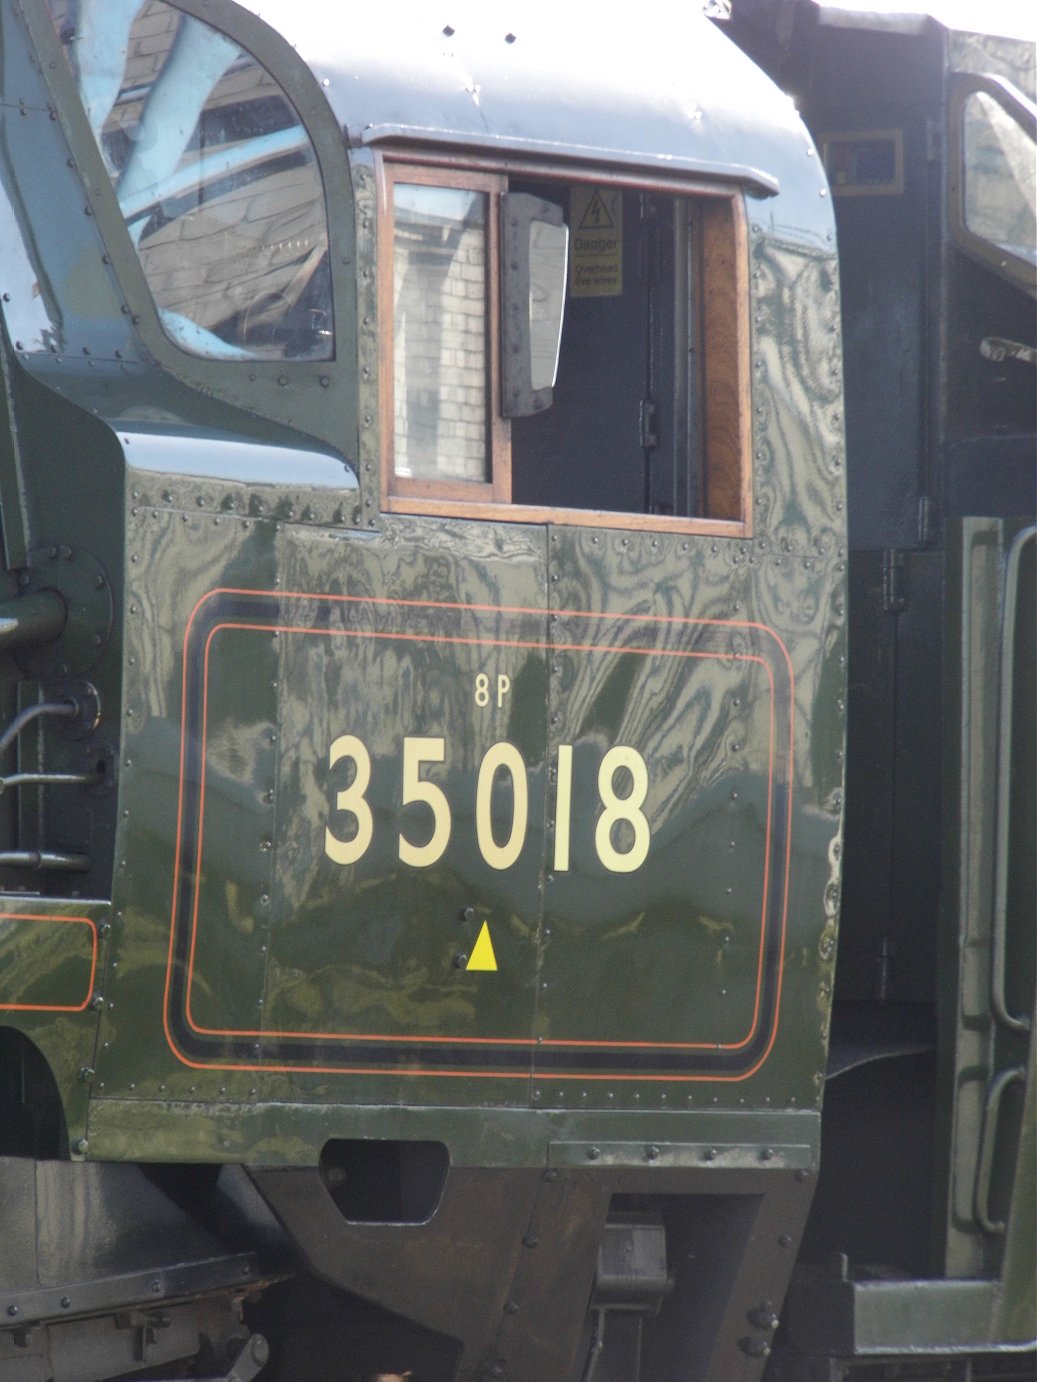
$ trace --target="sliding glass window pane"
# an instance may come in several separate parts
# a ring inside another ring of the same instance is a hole
[[[463,189],[398,183],[394,187],[394,413],[396,474],[415,478],[483,482],[488,481],[487,324],[486,258],[487,194]]]

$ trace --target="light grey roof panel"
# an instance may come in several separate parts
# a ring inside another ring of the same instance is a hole
[[[330,104],[354,144],[406,139],[505,152],[517,148],[560,157],[738,180],[766,193],[776,191],[791,140],[802,147],[802,130],[790,101],[687,0],[665,0],[646,13],[536,0],[392,0],[360,10],[328,6],[324,0],[256,0],[250,7],[295,45],[324,86]]]

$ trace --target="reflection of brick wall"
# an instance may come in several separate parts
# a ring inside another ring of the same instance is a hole
[[[397,473],[416,477],[484,481],[487,477],[487,407],[485,241],[482,226],[464,227],[409,216],[397,209],[394,259],[395,345],[395,466]]]

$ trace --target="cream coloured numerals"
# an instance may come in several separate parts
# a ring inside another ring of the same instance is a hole
[[[609,872],[630,873],[645,863],[652,835],[643,809],[648,789],[648,770],[642,755],[630,746],[616,745],[604,755],[596,775],[600,809],[593,834],[597,859]],[[503,871],[516,863],[525,845],[529,818],[529,786],[526,766],[517,747],[501,740],[487,748],[478,770],[475,806],[476,837],[480,855],[488,866]],[[443,789],[423,773],[425,766],[446,763],[446,749],[443,737],[404,737],[402,769],[402,806],[423,803],[431,819],[432,832],[426,843],[416,845],[401,831],[398,836],[399,861],[414,868],[428,868],[442,857],[451,839],[452,821],[450,803]],[[361,860],[374,836],[374,817],[366,796],[371,780],[371,757],[363,741],[352,735],[336,737],[329,752],[329,769],[346,759],[354,764],[350,785],[334,793],[335,811],[353,816],[356,832],[347,840],[325,827],[325,854],[336,863],[348,866]],[[562,743],[557,749],[553,870],[563,872],[570,868],[574,746]],[[510,779],[512,807],[511,823],[503,841],[494,834],[491,807],[494,786],[501,773]]]

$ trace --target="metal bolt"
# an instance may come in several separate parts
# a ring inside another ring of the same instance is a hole
[[[653,1161],[659,1160],[660,1152],[659,1146],[651,1145],[646,1148],[646,1156],[648,1160]]]
[[[458,969],[465,969],[468,963],[468,954],[461,952],[454,955],[453,962],[454,967]]]
[[[771,1351],[769,1341],[755,1336],[747,1336],[739,1340],[739,1348],[750,1357],[765,1358],[769,1356]]]
[[[95,1069],[85,1064],[79,1071],[79,1078],[81,1082],[88,1083],[95,1077]]]

